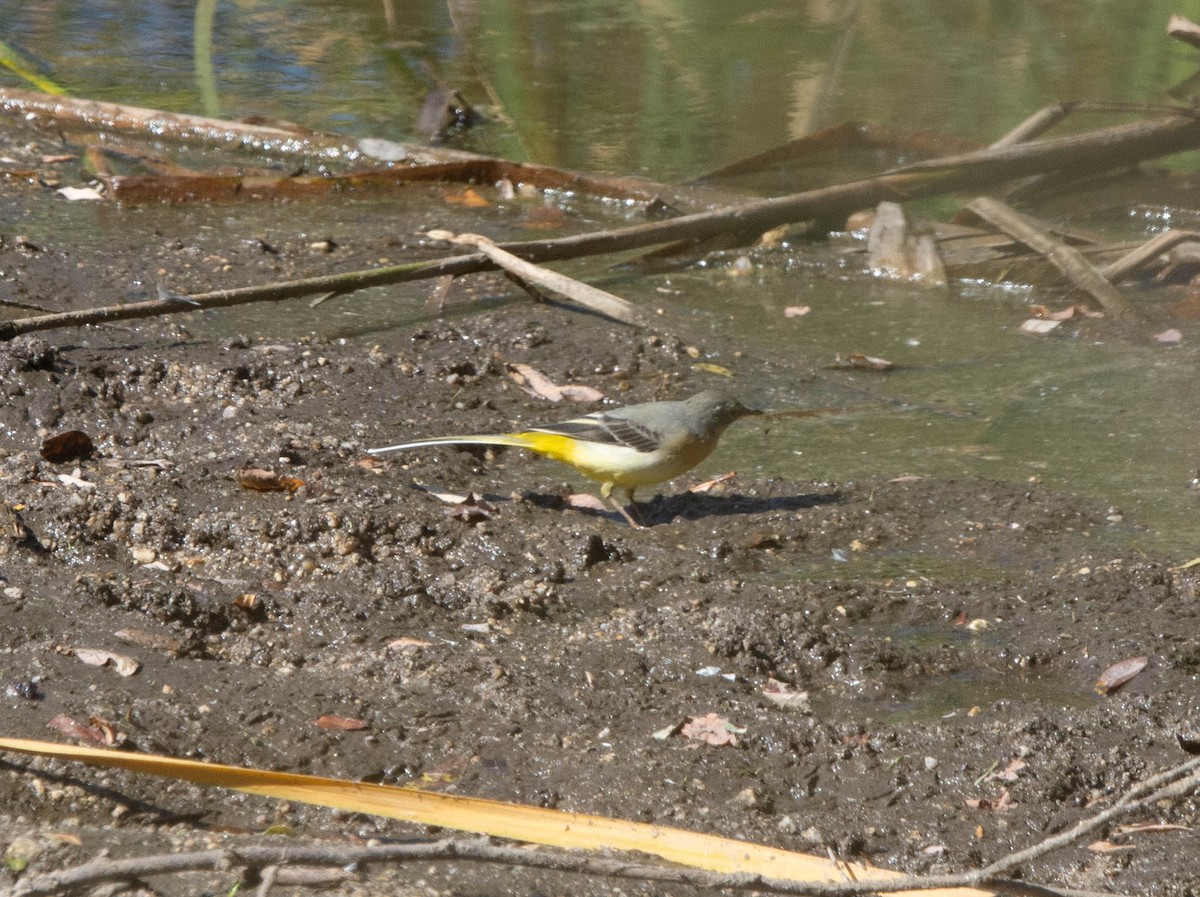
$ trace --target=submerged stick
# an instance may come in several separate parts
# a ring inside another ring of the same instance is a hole
[[[967,205],[967,209],[1021,243],[1041,254],[1064,274],[1075,286],[1088,294],[1107,312],[1121,318],[1135,318],[1136,314],[1119,292],[1079,251],[1058,240],[1035,226],[1006,204],[987,197],[979,197]]]

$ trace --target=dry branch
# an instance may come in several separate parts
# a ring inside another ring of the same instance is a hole
[[[1171,229],[1155,236],[1110,264],[1100,269],[1100,274],[1111,282],[1119,282],[1142,268],[1162,254],[1180,244],[1188,242],[1200,242],[1200,233],[1194,231]]]
[[[431,231],[428,236],[446,240],[457,245],[475,248],[523,285],[532,284],[561,295],[603,316],[628,324],[641,324],[642,320],[635,307],[625,299],[559,273],[533,264],[498,247],[487,238],[476,234],[465,234],[455,235],[447,232]]]
[[[674,241],[701,241],[727,232],[752,237],[785,223],[816,219],[831,220],[885,200],[904,201],[970,188],[975,190],[1016,178],[1064,168],[1098,170],[1128,166],[1142,160],[1200,147],[1200,121],[1185,109],[1179,113],[1070,136],[969,153],[914,164],[844,184],[687,215],[672,219],[550,240],[496,244],[501,248],[534,263],[627,251]],[[448,258],[432,263],[416,263],[371,271],[314,278],[269,286],[227,290],[188,297],[195,305],[159,300],[0,322],[0,340],[33,331],[290,298],[329,292],[340,292],[449,275],[459,276],[494,269],[494,263],[479,253]]]

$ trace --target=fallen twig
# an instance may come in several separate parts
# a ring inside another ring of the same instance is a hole
[[[430,231],[427,236],[446,240],[457,245],[473,247],[486,256],[495,264],[523,283],[528,282],[561,295],[599,314],[628,324],[639,324],[641,320],[636,308],[625,299],[559,273],[536,265],[500,248],[487,238],[476,234],[465,234],[455,235],[448,232]]]
[[[1174,247],[1184,242],[1200,242],[1200,233],[1194,231],[1171,229],[1153,237],[1115,261],[1099,269],[1099,273],[1109,281],[1115,283],[1122,280]]]

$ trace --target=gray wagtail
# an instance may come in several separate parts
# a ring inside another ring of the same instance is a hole
[[[611,494],[614,487],[621,487],[632,505],[636,488],[669,480],[697,465],[713,451],[726,428],[740,418],[763,413],[746,407],[727,393],[709,390],[682,401],[656,401],[592,413],[557,424],[535,427],[513,433],[429,438],[368,450],[371,455],[425,446],[471,444],[514,446],[569,464],[589,478],[602,482],[601,492],[633,527],[639,526]]]

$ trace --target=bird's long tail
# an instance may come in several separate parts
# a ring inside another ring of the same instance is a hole
[[[428,438],[377,448],[368,449],[366,453],[374,455],[422,447],[445,445],[497,445],[530,448],[530,441],[521,434],[493,434],[491,435],[473,435],[450,437],[440,437]]]

